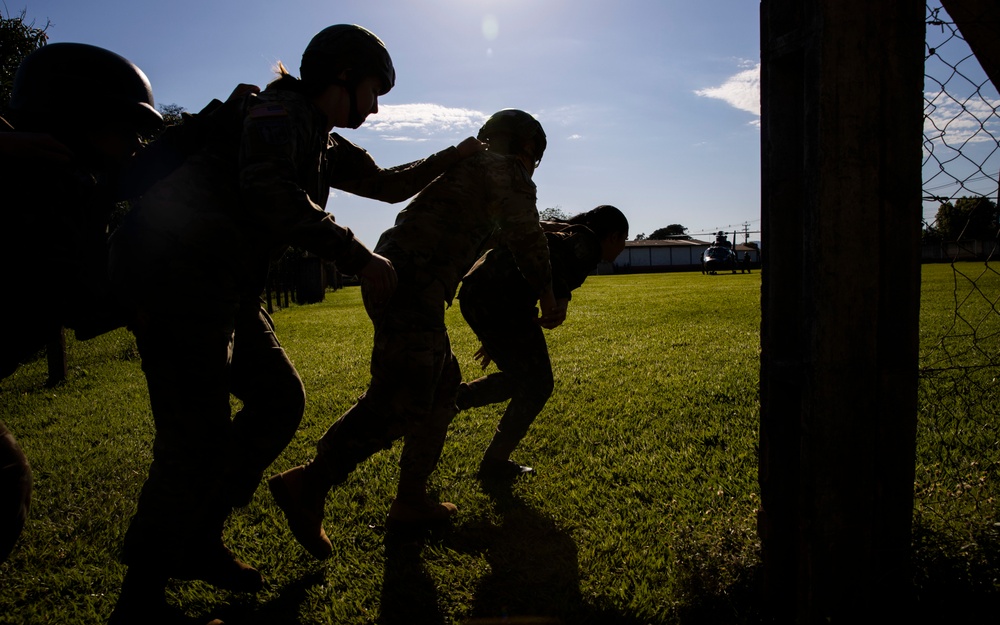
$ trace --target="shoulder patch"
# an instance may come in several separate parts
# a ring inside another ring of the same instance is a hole
[[[288,111],[280,104],[262,104],[253,107],[250,109],[248,114],[251,118],[256,119],[280,117],[288,117]]]

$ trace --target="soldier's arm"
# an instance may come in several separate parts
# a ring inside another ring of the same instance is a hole
[[[581,226],[572,226],[560,235],[549,235],[550,255],[553,271],[556,296],[570,298],[570,292],[581,286],[600,261],[601,248],[600,242],[592,232]],[[557,243],[553,241],[552,236],[561,236]]]
[[[355,274],[367,266],[373,255],[354,235],[351,230],[336,223],[331,215],[313,201],[297,181],[296,158],[303,140],[290,113],[281,107],[272,105],[259,105],[250,109],[245,121],[240,157],[240,190],[245,209],[260,231],[269,234],[276,245],[298,245],[326,259],[336,261],[345,273]]]
[[[510,177],[510,184],[505,194],[502,185],[499,200],[502,207],[500,228],[503,241],[510,250],[521,274],[538,295],[541,312],[538,322],[543,328],[551,329],[565,321],[568,299],[557,299],[553,291],[552,271],[546,237],[540,225],[537,211],[535,186],[527,175],[516,170]]]
[[[499,239],[510,251],[521,274],[533,289],[540,295],[552,290],[552,276],[548,246],[546,237],[540,225],[536,205],[536,193],[534,184],[528,179],[521,180],[515,173],[506,184],[500,183],[495,195],[500,205],[499,220]]]
[[[330,169],[329,186],[357,195],[390,203],[396,203],[410,198],[458,161],[484,149],[484,144],[471,137],[462,142],[423,159],[388,168],[380,168],[367,151],[335,134],[333,136],[337,145]]]

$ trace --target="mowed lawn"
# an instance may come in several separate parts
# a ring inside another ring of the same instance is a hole
[[[314,561],[293,539],[263,485],[249,507],[235,512],[226,531],[227,543],[266,577],[266,588],[255,596],[224,592],[198,582],[172,582],[169,597],[192,615],[214,614],[230,624],[353,623],[751,623],[760,545],[756,534],[760,273],[710,276],[691,273],[591,277],[574,295],[565,325],[547,334],[555,372],[555,393],[514,456],[539,472],[506,491],[485,491],[473,475],[503,408],[501,404],[458,414],[431,485],[436,497],[457,503],[460,512],[452,529],[423,543],[398,543],[385,537],[384,518],[394,493],[399,445],[373,457],[327,499],[325,527],[336,548],[332,560]],[[0,623],[103,623],[114,605],[124,571],[116,555],[150,461],[153,429],[140,362],[130,335],[124,329],[82,344],[69,340],[70,379],[56,388],[46,388],[44,358],[0,382],[0,417],[15,434],[31,461],[35,480],[30,519],[12,558],[0,567]],[[366,388],[372,331],[355,287],[328,294],[325,302],[276,312],[277,332],[307,386],[308,402],[300,432],[272,468],[276,473],[311,458],[317,438]],[[472,356],[478,345],[455,306],[447,312],[454,348],[467,379],[480,374]],[[196,305],[178,294],[179,305]]]

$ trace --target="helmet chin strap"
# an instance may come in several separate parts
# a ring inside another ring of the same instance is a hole
[[[358,112],[357,88],[360,82],[356,80],[345,80],[335,79],[331,83],[341,86],[348,92],[349,100],[349,112],[347,122],[347,127],[354,129],[359,128],[366,118]]]
[[[359,128],[365,120],[365,116],[361,115],[358,111],[357,98],[357,86],[355,85],[349,88],[349,96],[350,110],[348,118],[348,126],[353,129]]]

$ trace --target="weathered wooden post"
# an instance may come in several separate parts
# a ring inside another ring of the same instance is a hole
[[[68,376],[68,362],[66,353],[65,328],[59,328],[58,332],[52,337],[47,344],[46,349],[48,376],[46,383],[47,386],[52,387],[66,380]]]
[[[871,3],[862,0],[763,0],[761,5],[762,189],[762,326],[760,464],[761,507],[759,525],[763,551],[766,606],[779,623],[869,623],[907,606],[915,444],[918,322],[920,284],[921,170],[924,3],[910,0]]]

